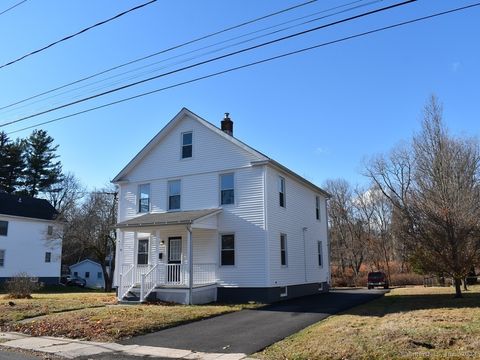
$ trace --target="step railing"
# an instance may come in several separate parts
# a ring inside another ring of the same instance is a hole
[[[140,301],[145,301],[148,296],[157,285],[158,283],[158,274],[157,267],[158,269],[158,264],[157,264],[153,266],[146,272],[141,275],[140,287]]]
[[[125,264],[121,267],[122,271],[119,276],[119,284],[118,299],[121,300],[123,299],[134,285],[135,284],[134,280],[135,270],[134,272],[135,266],[132,264]]]

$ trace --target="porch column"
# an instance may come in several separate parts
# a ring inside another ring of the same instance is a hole
[[[155,258],[154,264],[156,265],[161,262],[159,261],[160,245],[160,231],[155,229],[154,234],[155,242],[154,240],[155,246],[155,250],[154,254]]]
[[[138,250],[138,232],[136,231],[134,231],[134,241],[132,255],[132,264],[136,266],[136,262],[135,260],[136,254]]]
[[[192,230],[191,226],[188,226],[187,229],[188,254],[189,276],[189,304],[192,305],[193,303],[193,251],[192,234]]]

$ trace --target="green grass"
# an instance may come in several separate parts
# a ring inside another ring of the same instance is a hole
[[[463,299],[453,299],[453,288],[428,288],[420,287],[395,289],[382,298],[378,299],[322,321],[269,347],[255,356],[264,359],[409,359],[453,359],[480,358],[480,286],[475,286],[465,293]]]

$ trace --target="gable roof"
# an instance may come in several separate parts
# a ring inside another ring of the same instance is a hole
[[[328,198],[332,196],[329,193],[294,172],[276,161],[234,137],[226,133],[216,126],[184,107],[171,121],[166,124],[162,130],[132,159],[114,178],[111,182],[116,183],[121,182],[126,175],[173,129],[186,115],[192,118],[224,138],[259,158],[259,160],[252,162],[252,165],[269,165],[290,175],[294,178],[315,191],[324,195]]]
[[[214,132],[248,152],[256,156],[261,160],[268,160],[267,156],[247,145],[241,141],[226,133],[214,125],[186,108],[182,108],[180,112],[157,133],[152,140],[150,140],[147,144],[114,178],[111,182],[114,183],[121,182],[126,175],[157,145],[162,139],[166,137],[171,130],[182,120],[187,116],[197,121]]]
[[[58,213],[52,205],[47,200],[35,198],[29,196],[19,195],[13,195],[5,193],[0,193],[0,215],[7,215],[46,220],[54,220],[58,215]]]
[[[90,263],[99,267],[101,267],[101,265],[97,262],[94,261],[90,259],[85,259],[81,261],[76,263],[69,266],[69,268],[73,268],[78,266],[84,263]]]

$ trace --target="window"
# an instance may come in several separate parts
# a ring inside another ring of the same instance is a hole
[[[190,132],[186,132],[182,133],[182,159],[188,158],[192,158],[193,142],[193,135],[191,131]]]
[[[47,235],[49,236],[53,235],[53,226],[49,225],[47,228]]]
[[[221,264],[222,266],[229,265],[235,265],[235,245],[234,247],[235,239],[234,234],[226,234],[221,236]]]
[[[0,250],[0,267],[4,267],[5,257],[5,250]]]
[[[233,172],[228,174],[224,174],[220,175],[220,179],[221,199],[221,205],[235,204],[234,203],[234,176]]]
[[[85,277],[86,279],[90,278],[90,272],[85,272]]]
[[[280,297],[284,297],[288,296],[288,293],[287,286],[283,286],[285,287],[281,287],[280,290]]]
[[[137,260],[137,264],[140,265],[147,265],[148,263],[148,254],[149,240],[147,239],[139,239],[138,242]]]
[[[323,258],[322,245],[322,241],[318,241],[318,264],[321,268],[323,265]]]
[[[316,219],[319,220],[320,220],[320,197],[318,196],[315,197],[316,205]]]
[[[51,261],[51,252],[45,252],[45,263],[50,263]]]
[[[76,271],[72,274],[76,277],[78,277],[78,272]]]
[[[281,265],[283,266],[287,266],[287,238],[286,234],[280,234],[280,249]]]
[[[279,197],[279,205],[282,207],[286,207],[285,190],[285,180],[283,177],[279,177],[278,185]]]
[[[145,213],[150,211],[150,184],[142,184],[138,186],[138,199],[139,197],[138,206],[138,212],[141,213]]]
[[[102,279],[102,272],[97,272],[97,279]]]
[[[179,180],[171,180],[173,181],[168,181],[168,209],[171,210],[179,210],[181,206],[181,181]]]
[[[8,232],[8,221],[0,221],[0,236],[7,236]]]

